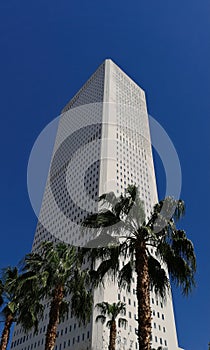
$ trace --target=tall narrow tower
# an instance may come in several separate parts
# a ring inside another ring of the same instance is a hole
[[[148,116],[144,91],[115,64],[108,58],[96,71],[66,106],[63,110],[61,115],[39,218],[33,245],[33,251],[37,248],[41,241],[50,239],[63,241],[78,246],[90,245],[94,247],[95,232],[91,229],[88,234],[81,231],[81,223],[89,213],[97,212],[98,208],[97,197],[103,193],[114,191],[118,196],[130,184],[136,184],[139,188],[141,198],[144,202],[146,215],[149,215],[154,205],[158,200],[150,136]],[[96,310],[94,309],[90,324],[84,328],[70,314],[59,326],[55,350],[95,350],[108,349],[108,331],[106,327],[95,322]],[[94,304],[104,301],[113,302],[120,300],[126,303],[126,317],[128,321],[127,326],[118,328],[116,350],[131,350],[138,349],[136,330],[137,326],[136,280],[134,276],[130,290],[123,289],[119,291],[116,284],[109,280],[104,288],[100,288],[94,291]],[[160,345],[165,350],[179,350],[176,332],[172,301],[169,297],[165,305],[151,291],[152,325],[152,346],[157,349]],[[20,350],[44,349],[44,341],[48,319],[49,303],[46,302],[44,316],[39,328],[39,334],[34,336],[32,332],[25,334],[19,326],[15,326],[11,349]]]

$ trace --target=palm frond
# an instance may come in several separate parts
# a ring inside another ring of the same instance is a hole
[[[119,286],[123,288],[126,287],[124,286],[130,287],[133,275],[133,274],[135,267],[135,261],[131,261],[130,259],[120,270],[119,273]]]
[[[100,281],[102,284],[106,275],[111,276],[115,279],[117,275],[119,268],[119,261],[115,261],[111,259],[113,258],[109,258],[109,259],[102,261],[99,266],[97,270],[97,273],[100,279]]]
[[[91,240],[86,244],[86,248],[96,248],[109,247],[110,245],[114,245],[118,244],[118,238],[114,237],[107,233],[102,231],[96,238]]]
[[[112,321],[110,320],[108,320],[106,324],[106,327],[109,328],[111,327]]]
[[[168,277],[167,277],[165,269],[161,267],[161,265],[159,261],[152,256],[150,254],[148,257],[148,267],[149,271],[150,283],[151,289],[153,289],[155,293],[155,294],[159,295],[164,301],[166,299],[167,293],[170,289],[170,285]]]
[[[175,256],[181,256],[191,267],[194,272],[196,269],[196,258],[195,256],[193,243],[188,239],[184,230],[177,230],[173,232],[172,241],[172,248],[174,252]]]
[[[102,315],[105,315],[109,313],[109,308],[110,304],[109,303],[104,301],[105,302],[98,303],[94,306],[100,311]]]
[[[106,316],[106,315],[110,317],[111,321],[115,321],[118,315],[123,311],[125,311],[125,303],[123,303],[120,301],[119,300],[116,304],[115,302],[111,304],[107,302],[98,303],[95,307],[101,312],[101,315]]]
[[[105,323],[106,319],[106,317],[102,315],[98,315],[96,318],[96,322],[100,322],[99,321],[103,324]]]
[[[82,226],[84,226],[94,228],[106,227],[114,225],[120,221],[119,217],[116,216],[112,211],[108,210],[103,210],[97,214],[93,214],[89,216],[83,221]]]
[[[181,289],[181,290],[184,295],[188,295],[192,290],[192,289],[195,285],[194,275],[195,273],[195,267],[194,258],[192,258],[193,263],[192,266],[189,262],[189,260],[190,259],[186,260],[180,255],[175,252],[172,245],[171,245],[166,242],[163,241],[158,244],[157,249],[157,253],[160,258],[161,259],[166,263],[170,277],[174,284]]]
[[[174,214],[173,216],[176,221],[183,217],[185,214],[185,205],[184,201],[179,199],[176,204],[176,208],[175,209]]]
[[[72,313],[75,317],[76,316],[79,321],[79,323],[83,323],[85,325],[89,322],[92,311],[93,299],[92,291],[88,290],[88,287],[90,283],[90,278],[91,278],[88,270],[83,270],[79,268],[75,269],[75,270],[71,280],[68,283],[68,287],[69,291],[71,294],[71,307]]]

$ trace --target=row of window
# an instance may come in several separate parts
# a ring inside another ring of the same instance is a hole
[[[58,345],[55,346],[55,350],[59,350],[64,349],[67,347],[65,346],[70,346],[80,342],[83,341],[88,340],[90,337],[90,333],[88,330],[87,334],[83,333],[81,336],[79,335],[76,337],[71,338],[73,339],[69,339],[64,341]],[[25,347],[23,350],[26,350],[39,349],[39,346],[44,344],[44,338],[43,338],[40,340],[36,341],[33,343]],[[19,338],[11,343],[11,349],[23,343],[28,340],[28,337],[26,336]],[[31,340],[31,335],[30,338]]]

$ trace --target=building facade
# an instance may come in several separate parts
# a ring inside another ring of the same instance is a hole
[[[66,106],[63,110],[60,119],[38,223],[33,244],[34,251],[43,240],[63,241],[76,246],[94,246],[96,234],[93,230],[85,231],[81,230],[81,223],[87,215],[98,211],[97,197],[103,193],[114,191],[118,196],[130,184],[136,184],[139,189],[141,198],[144,202],[146,215],[149,216],[154,205],[158,200],[152,152],[148,116],[145,95],[144,91],[131,79],[112,61],[108,59],[102,64]],[[97,311],[94,307],[91,322],[84,328],[71,316],[71,312],[59,326],[55,350],[95,350],[108,349],[108,330],[105,325],[95,322]],[[116,350],[131,350],[138,349],[136,332],[137,324],[136,318],[137,312],[137,306],[135,286],[136,279],[134,275],[130,290],[125,289],[119,290],[116,284],[108,278],[105,288],[101,287],[94,291],[94,304],[104,301],[113,302],[120,300],[126,303],[126,318],[128,322],[126,327],[118,327]],[[179,350],[178,346],[172,301],[170,296],[165,304],[151,291],[152,327],[152,347],[157,348],[161,345],[164,350]],[[20,326],[16,326],[13,335],[11,349],[20,350],[44,349],[44,342],[48,319],[49,304],[46,300],[44,317],[40,323],[39,334],[34,336],[32,331],[25,335]]]

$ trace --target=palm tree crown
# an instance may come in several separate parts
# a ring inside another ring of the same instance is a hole
[[[172,281],[176,286],[180,287],[183,294],[187,295],[195,284],[194,277],[196,269],[196,261],[192,242],[188,239],[185,232],[176,228],[176,221],[180,219],[184,213],[184,202],[180,200],[175,200],[169,197],[155,205],[154,209],[149,220],[145,216],[143,203],[140,199],[137,187],[131,184],[120,197],[116,197],[114,193],[104,194],[98,199],[106,205],[98,214],[92,215],[85,220],[83,224],[86,227],[94,227],[98,229],[99,234],[107,228],[107,233],[119,238],[118,245],[112,243],[112,238],[107,246],[89,252],[93,261],[99,259],[103,260],[95,272],[97,277],[102,280],[106,273],[111,271],[116,276],[118,273],[120,285],[131,283],[133,271],[137,273],[137,280],[136,291],[138,303],[138,331],[139,349],[144,350],[150,350],[151,322],[150,297],[150,289],[153,288],[156,293],[165,298],[170,287],[168,275],[164,267],[166,266]],[[125,258],[125,264],[119,272],[119,262],[120,258]]]
[[[119,301],[118,303],[113,303],[111,304],[107,302],[104,302],[96,304],[96,306],[101,313],[101,314],[96,317],[96,322],[100,321],[105,324],[106,320],[106,316],[110,317],[106,324],[106,326],[110,328],[109,346],[109,350],[115,350],[116,336],[116,320],[119,314],[123,312],[125,312],[126,309],[125,304]],[[120,317],[119,316],[118,321],[119,326],[127,323],[127,319]]]
[[[45,242],[40,247],[40,253],[29,253],[25,259],[25,269],[32,274],[37,286],[38,286],[40,301],[43,297],[51,301],[49,316],[49,320],[46,337],[45,350],[52,350],[55,344],[57,328],[59,321],[69,311],[69,303],[66,298],[68,294],[71,296],[71,313],[75,316],[84,324],[85,324],[89,321],[92,310],[92,294],[88,287],[90,281],[88,271],[82,269],[81,262],[81,258],[79,259],[76,248],[62,243]]]
[[[27,273],[20,273],[17,267],[12,268],[8,267],[3,271],[2,278],[0,285],[1,291],[1,295],[0,299],[2,307],[1,313],[3,316],[5,321],[4,328],[2,334],[0,346],[0,350],[5,350],[9,341],[10,331],[13,322],[21,323],[24,330],[27,331],[34,327],[36,333],[38,329],[38,318],[42,316],[43,312],[43,307],[37,298],[37,292],[33,285],[33,281],[30,281],[29,277]]]

